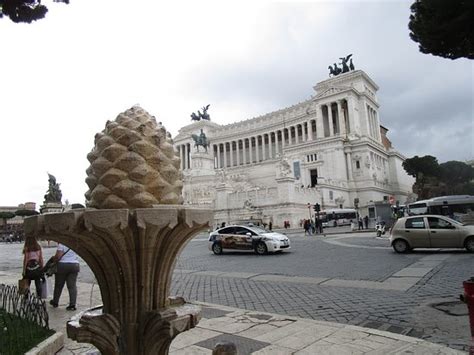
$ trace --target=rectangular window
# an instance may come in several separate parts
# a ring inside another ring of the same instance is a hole
[[[295,161],[294,163],[293,161],[293,167],[294,175],[295,179],[299,180],[300,178],[300,163],[299,161]]]
[[[408,219],[405,223],[405,228],[410,229],[424,229],[425,227],[424,221],[423,217],[415,217],[417,218],[412,218]]]
[[[313,187],[317,185],[319,183],[317,182],[318,174],[317,169],[314,169],[310,170],[310,175],[311,187]]]
[[[356,169],[360,169],[360,162],[358,159],[356,162]]]

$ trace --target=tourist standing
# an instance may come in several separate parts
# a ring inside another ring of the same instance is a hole
[[[269,230],[272,231],[272,221],[270,221],[268,227],[269,225]]]
[[[80,268],[78,257],[74,251],[59,243],[54,257],[57,262],[57,271],[55,275],[55,280],[53,298],[50,303],[54,308],[58,307],[59,300],[65,283],[66,283],[69,295],[69,306],[65,309],[74,311],[76,310],[77,290],[77,278]]]
[[[42,249],[36,238],[32,237],[26,237],[23,252],[24,256],[23,261],[23,277],[30,280],[30,283],[33,279],[35,282],[36,294],[40,297],[42,296],[41,292],[41,288],[42,278],[44,281],[44,276],[42,271],[43,267],[43,260]]]
[[[367,215],[364,217],[364,225],[365,229],[368,229],[368,225],[369,219]]]
[[[358,220],[358,229],[361,230],[363,229],[363,222],[362,217],[359,217]]]

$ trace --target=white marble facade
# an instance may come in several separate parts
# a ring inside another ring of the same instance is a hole
[[[215,212],[215,224],[239,222],[252,219],[266,223],[272,220],[273,226],[282,226],[284,221],[289,221],[292,226],[297,225],[301,219],[308,218],[313,211],[308,209],[308,204],[320,203],[323,208],[353,207],[355,198],[359,198],[359,206],[363,208],[370,202],[387,200],[391,195],[403,204],[411,194],[413,179],[401,168],[405,157],[393,148],[386,136],[387,129],[380,124],[378,104],[376,94],[378,87],[364,71],[356,70],[322,81],[313,88],[316,92],[311,99],[266,115],[227,125],[220,125],[213,121],[201,120],[183,127],[173,141],[180,158],[184,179],[183,193],[185,204],[212,206]],[[207,153],[201,146],[197,151],[191,134],[199,135],[202,128],[210,143]],[[219,117],[211,117],[217,122]]]

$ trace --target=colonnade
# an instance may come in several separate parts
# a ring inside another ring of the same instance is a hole
[[[250,137],[233,140],[227,142],[217,143],[212,145],[212,151],[214,155],[215,168],[232,167],[255,163],[266,160],[276,158],[282,151],[285,147],[303,143],[321,138],[337,135],[344,135],[350,132],[348,112],[348,104],[346,100],[338,101],[318,106],[318,112],[317,117],[308,121],[285,127],[266,133],[251,135]]]
[[[191,144],[189,143],[185,143],[187,144],[182,144],[177,146],[177,151],[180,158],[180,162],[181,164],[180,166],[181,170],[191,169],[191,159],[190,155],[191,149]]]
[[[270,159],[276,158],[286,147],[316,140],[317,139],[339,135],[345,135],[353,130],[349,121],[349,111],[351,111],[348,106],[352,103],[345,99],[318,105],[316,117],[308,120],[308,121],[281,127],[273,131],[251,135],[252,131],[248,131],[249,137],[230,140],[226,142],[220,142],[211,145],[210,149],[214,159],[214,168],[219,168],[239,166],[255,163]],[[185,143],[176,147],[181,160],[181,170],[191,169],[191,143]],[[220,140],[218,136],[213,140]]]

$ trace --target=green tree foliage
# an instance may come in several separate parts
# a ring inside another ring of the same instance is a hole
[[[436,158],[432,156],[429,155],[421,157],[415,156],[413,158],[407,159],[403,162],[403,167],[409,175],[415,177],[417,180],[426,177],[436,177],[440,175],[440,170],[438,162]]]
[[[7,220],[12,218],[15,217],[15,213],[11,212],[0,212],[0,219],[2,220],[3,224],[3,229],[6,230],[7,224]]]
[[[47,7],[41,4],[41,0],[0,0],[0,19],[4,16],[10,18],[10,20],[16,23],[30,23],[37,20],[44,18],[48,10]],[[56,2],[60,2],[68,4],[70,0],[53,0]]]
[[[11,212],[0,212],[0,219],[6,220],[15,217],[15,213]]]
[[[411,12],[409,24],[410,34],[410,38],[419,44],[419,48],[420,52],[451,59],[455,59],[463,57],[474,60],[474,0],[416,0],[411,6]]]
[[[39,214],[40,213],[34,210],[20,209],[16,211],[15,210],[15,215],[18,216],[25,217]]]
[[[460,184],[468,182],[474,180],[474,168],[462,162],[456,161],[448,161],[448,162],[440,164],[441,174],[441,178],[443,182],[453,184]]]
[[[425,199],[437,196],[446,195],[450,195],[465,194],[474,195],[474,168],[460,161],[449,161],[439,165],[436,158],[430,155],[422,157],[417,156],[405,160],[403,166],[408,174],[416,178],[416,181],[413,187],[413,191],[418,194],[418,199]]]
[[[71,206],[71,209],[80,209],[85,208],[85,206],[81,204],[77,203],[73,203]]]

